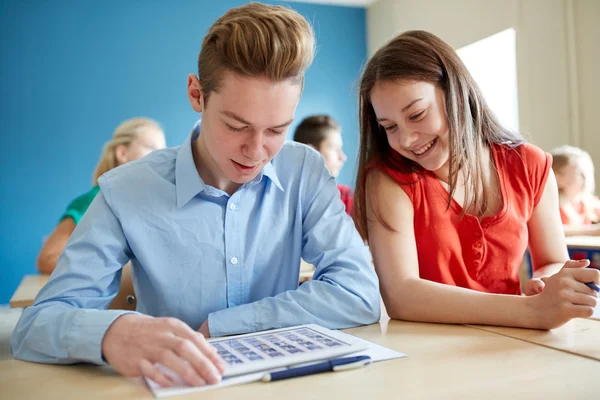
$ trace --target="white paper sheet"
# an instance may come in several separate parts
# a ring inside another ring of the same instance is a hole
[[[364,351],[348,355],[349,356],[354,356],[365,355],[371,357],[372,362],[376,362],[385,361],[393,359],[407,357],[407,355],[374,343],[369,342],[369,349]]]
[[[198,392],[225,387],[230,386],[253,382],[260,381],[265,374],[264,372],[260,372],[228,378],[223,379],[220,383],[212,385],[207,385],[200,387],[192,387],[183,382],[179,376],[170,375],[174,377],[174,382],[173,386],[167,388],[163,388],[155,382],[149,379],[145,379],[146,383],[152,392],[155,398],[159,398],[190,393],[194,392]]]
[[[174,385],[168,388],[164,388],[153,381],[149,379],[145,379],[146,383],[152,392],[155,398],[159,398],[209,390],[242,384],[260,381],[267,371],[250,374],[223,379],[220,383],[213,385],[208,385],[201,387],[192,387],[183,382],[181,378],[170,372],[175,381]],[[344,357],[350,356],[365,355],[370,356],[373,362],[385,361],[398,358],[406,357],[407,355],[365,340],[357,338],[369,344],[368,350],[356,353],[350,354]]]
[[[594,310],[594,312],[591,318],[596,320],[600,320],[600,299],[598,299],[598,303]]]

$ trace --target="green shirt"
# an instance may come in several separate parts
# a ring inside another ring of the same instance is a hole
[[[94,186],[86,193],[78,197],[71,202],[68,206],[64,214],[61,216],[60,221],[61,221],[68,217],[72,218],[76,225],[77,225],[84,214],[100,190],[99,186]]]

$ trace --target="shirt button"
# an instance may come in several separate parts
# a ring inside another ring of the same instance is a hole
[[[474,233],[474,237],[478,237],[477,238],[481,237],[481,232],[479,231],[475,231]]]
[[[480,248],[482,247],[482,242],[478,241],[480,242],[476,242],[475,244],[475,248],[479,249]]]
[[[483,223],[482,226],[483,229],[487,229],[489,226],[489,224],[487,223]]]
[[[236,257],[232,257],[230,261],[233,265],[236,265],[238,262],[238,258]]]
[[[230,209],[231,210],[235,210],[236,208],[236,204],[232,203],[232,205],[231,203],[229,207]]]

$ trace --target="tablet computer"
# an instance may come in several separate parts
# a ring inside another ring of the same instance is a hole
[[[330,330],[314,324],[305,325],[214,339],[209,339],[210,343],[217,349],[218,353],[226,364],[226,368],[223,377],[228,377],[255,372],[280,368],[298,364],[334,358],[340,356],[365,350],[368,348],[368,343],[342,332]]]

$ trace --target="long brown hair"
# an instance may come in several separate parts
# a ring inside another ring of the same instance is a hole
[[[439,86],[445,94],[445,103],[449,132],[449,193],[447,207],[449,207],[456,189],[459,169],[464,170],[465,182],[465,203],[462,210],[471,209],[482,215],[486,208],[487,199],[483,197],[483,156],[485,147],[495,143],[517,146],[523,143],[523,138],[503,127],[489,108],[474,80],[456,53],[449,45],[433,34],[423,31],[408,31],[398,36],[376,52],[368,62],[361,77],[359,99],[360,127],[360,146],[354,212],[355,223],[363,239],[368,240],[366,200],[367,192],[373,193],[374,185],[367,186],[367,166],[375,160],[391,168],[406,173],[415,172],[422,173],[423,169],[416,163],[401,156],[390,147],[386,134],[378,122],[370,100],[372,88],[379,82],[404,80],[411,81],[425,81]],[[388,224],[382,220],[377,210],[373,210],[378,219],[389,228]]]

